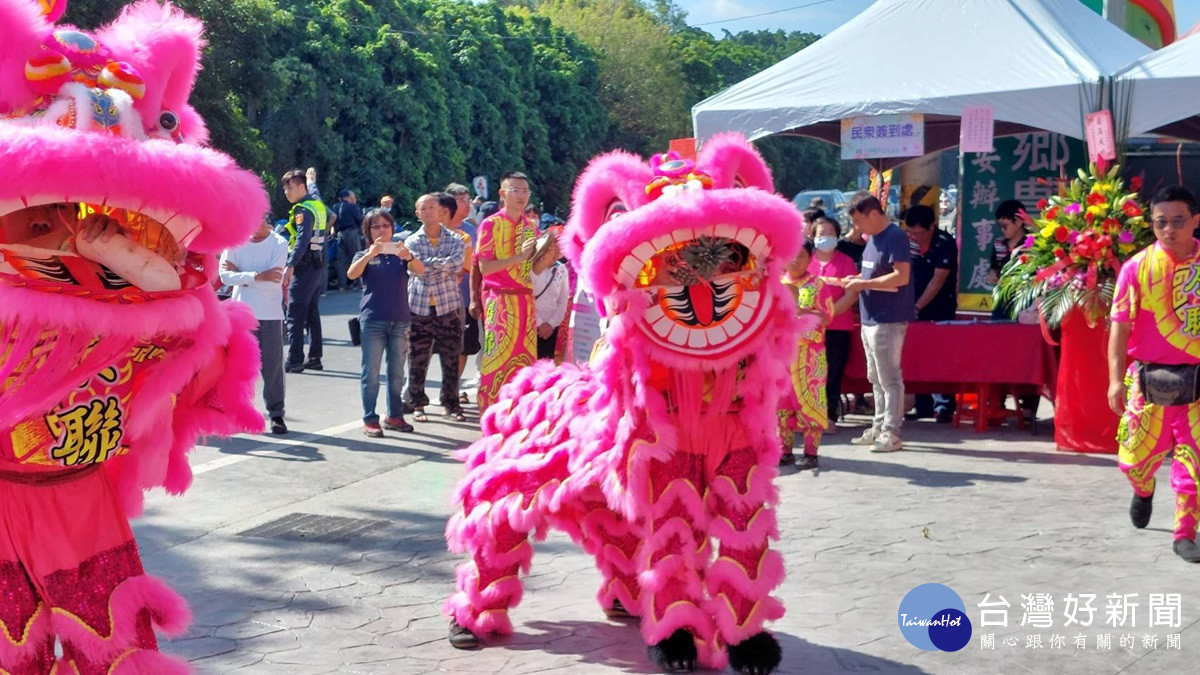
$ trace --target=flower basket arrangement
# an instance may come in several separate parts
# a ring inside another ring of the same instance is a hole
[[[1072,310],[1079,309],[1091,326],[1100,323],[1108,316],[1114,292],[1116,277],[1122,263],[1135,253],[1153,242],[1154,234],[1136,194],[1141,187],[1141,178],[1131,178],[1129,191],[1118,176],[1120,167],[1115,164],[1110,170],[1092,163],[1089,173],[1079,170],[1079,176],[1061,193],[1038,203],[1042,216],[1036,220],[1021,214],[1033,232],[1018,249],[1005,267],[993,292],[997,304],[1006,303],[1014,316],[1036,303],[1047,326],[1057,329]]]

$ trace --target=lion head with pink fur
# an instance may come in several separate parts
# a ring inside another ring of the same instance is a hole
[[[88,396],[77,387],[95,373],[154,371],[111,395],[123,423],[109,451],[98,457],[123,485],[126,507],[136,511],[141,487],[159,485],[181,491],[191,479],[183,457],[199,433],[229,433],[262,426],[250,403],[258,352],[249,333],[254,321],[243,309],[220,306],[212,289],[219,251],[245,241],[261,222],[269,207],[260,179],[207,145],[207,129],[188,101],[198,71],[203,41],[201,24],[169,4],[143,0],[125,8],[113,23],[92,33],[55,23],[65,8],[65,0],[0,0],[0,383],[0,440],[11,434],[16,462],[39,443],[63,444],[57,413]]]

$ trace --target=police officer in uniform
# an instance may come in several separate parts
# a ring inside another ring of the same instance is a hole
[[[289,243],[289,253],[284,282],[288,289],[288,302],[286,314],[289,347],[285,369],[288,373],[299,373],[306,369],[322,370],[322,338],[318,303],[322,285],[326,282],[323,243],[327,214],[325,204],[308,190],[305,172],[295,169],[284,174],[282,181],[285,197],[293,204],[286,227]],[[304,359],[304,330],[307,323],[310,333],[310,346],[307,360]]]

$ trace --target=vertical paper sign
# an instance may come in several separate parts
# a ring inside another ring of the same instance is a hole
[[[960,121],[960,150],[964,153],[983,153],[992,152],[994,148],[994,127],[993,110],[990,106],[964,107]]]
[[[897,114],[850,118],[841,120],[841,159],[860,159],[898,157],[916,157],[924,155],[924,137],[923,114]]]
[[[1088,114],[1085,118],[1086,141],[1087,141],[1089,160],[1095,162],[1100,159],[1111,160],[1116,159],[1116,151],[1111,111],[1107,109]]]
[[[696,143],[695,138],[685,138],[671,139],[669,142],[669,150],[677,152],[681,158],[695,161],[696,157]]]

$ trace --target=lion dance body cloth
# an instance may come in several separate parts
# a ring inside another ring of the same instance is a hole
[[[596,158],[580,177],[562,245],[580,273],[580,282],[601,301],[609,323],[602,346],[587,366],[539,362],[517,373],[482,419],[483,438],[462,452],[469,471],[455,493],[461,507],[446,528],[450,549],[471,555],[458,569],[457,590],[444,607],[455,623],[477,636],[513,631],[507,612],[522,598],[521,571],[528,571],[533,553],[528,536],[543,537],[550,526],[564,531],[595,558],[603,579],[597,598],[603,610],[640,616],[642,636],[660,663],[770,671],[780,662],[778,643],[762,626],[784,614],[782,604],[771,594],[785,576],[781,556],[768,545],[776,533],[774,480],[780,455],[776,409],[803,322],[794,315],[792,299],[779,282],[783,262],[795,256],[802,227],[796,208],[774,194],[767,166],[743,139],[726,135],[709,141],[696,162],[658,155],[649,163],[621,151]]]
[[[190,620],[185,602],[162,582],[144,572],[127,518],[141,511],[143,489],[159,486],[180,494],[192,480],[185,456],[200,434],[229,434],[263,427],[251,400],[259,362],[251,315],[241,307],[219,304],[210,284],[216,273],[216,252],[246,240],[268,207],[260,181],[224,155],[207,148],[205,124],[187,102],[199,66],[202,26],[175,8],[146,0],[126,8],[113,24],[92,34],[54,23],[66,7],[61,0],[0,0],[0,671],[5,674],[180,673],[187,666],[156,651],[155,627],[169,634],[181,632]]]

